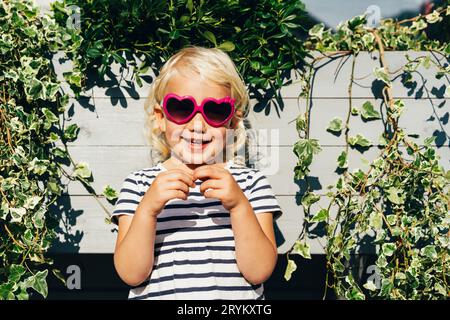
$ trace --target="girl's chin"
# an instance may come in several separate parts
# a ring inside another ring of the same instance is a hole
[[[193,146],[189,143],[184,141],[180,144],[182,145],[181,151],[182,149],[182,155],[181,157],[185,163],[197,164],[201,164],[206,163],[212,159],[214,159],[214,151],[215,147],[213,142],[209,143],[205,145]]]

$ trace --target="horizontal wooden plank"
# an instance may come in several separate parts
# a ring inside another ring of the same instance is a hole
[[[109,98],[82,98],[77,101],[72,99],[71,106],[65,113],[66,125],[77,123],[80,127],[80,132],[77,140],[68,144],[76,146],[96,146],[100,145],[131,146],[143,146],[147,144],[144,132],[144,125],[146,118],[143,99],[137,100],[121,98],[119,102],[114,105]],[[448,107],[450,103],[448,99],[420,99],[416,100],[407,100],[405,109],[400,119],[399,125],[408,133],[418,134],[418,138],[410,138],[421,146],[425,138],[433,135],[437,137],[436,142],[438,146],[446,145],[450,146],[448,135],[450,128]],[[248,136],[258,139],[254,143],[259,145],[286,146],[292,146],[299,138],[296,129],[295,119],[306,110],[306,100],[286,99],[284,108],[279,115],[273,110],[267,115],[263,112],[250,111],[248,117]],[[339,146],[345,144],[345,134],[335,135],[326,130],[331,120],[338,116],[344,123],[348,115],[349,103],[348,99],[314,99],[310,112],[310,137],[319,140],[321,144]],[[379,100],[369,99],[353,99],[352,106],[359,110],[366,101],[371,102],[376,110],[382,115],[382,119],[365,122],[361,116],[351,116],[349,124],[349,135],[362,134],[374,144],[378,144],[380,135],[384,130],[387,115]]]
[[[105,223],[107,215],[98,201],[111,213],[114,207],[104,198],[95,199],[91,196],[63,196],[51,211],[60,221],[60,227],[58,231],[58,237],[53,246],[51,252],[64,253],[113,253],[117,234],[117,229],[116,225]],[[304,213],[297,197],[293,196],[276,196],[284,213],[274,224],[278,249],[279,253],[283,254],[290,250],[303,229]],[[317,227],[313,227],[311,237],[307,239],[311,249],[311,254],[323,254],[326,241],[324,231]],[[327,196],[321,196],[319,201],[311,206],[311,214],[315,214],[322,208],[328,208],[330,201]],[[365,243],[359,249],[359,253],[373,253],[375,248]],[[331,217],[336,216],[336,206],[331,206],[330,213]]]
[[[52,212],[60,221],[60,227],[58,231],[58,239],[54,244],[51,252],[68,253],[113,253],[117,234],[115,225],[107,224],[104,219],[109,216],[103,209],[99,202],[110,212],[112,212],[114,206],[103,197],[96,199],[91,196],[72,196],[71,197],[65,196],[61,197],[56,206],[52,208]],[[277,198],[283,211],[282,217],[276,221],[277,239],[280,253],[284,253],[292,246],[301,230],[302,220],[301,207],[297,207],[295,197],[291,196],[278,196]],[[314,250],[320,250],[313,243]]]
[[[399,98],[408,98],[421,97],[442,98],[447,84],[445,77],[438,80],[435,78],[436,68],[432,66],[428,69],[422,66],[417,69],[417,72],[413,73],[411,87],[406,87],[402,84],[401,69],[407,62],[405,55],[406,53],[413,59],[423,56],[428,56],[431,60],[444,65],[448,63],[444,57],[426,52],[409,51],[405,52],[394,51],[392,52],[385,52],[385,58],[391,73],[393,92],[393,96]],[[351,78],[352,60],[352,56],[346,56],[334,59],[324,58],[315,64],[316,70],[311,95],[313,98],[320,97],[327,98],[348,97],[348,88]],[[382,98],[380,90],[380,82],[376,80],[373,74],[373,69],[380,66],[379,57],[377,53],[361,52],[357,55],[355,62],[355,69],[352,96],[358,98],[374,97],[374,94]],[[282,97],[298,97],[301,90],[299,79],[292,75],[293,84],[283,87],[281,91]],[[313,57],[320,57],[321,53],[314,53]]]
[[[409,52],[394,51],[384,53],[393,80],[393,96],[400,98],[410,98],[419,97],[442,98],[447,84],[445,78],[435,79],[436,69],[432,66],[428,69],[423,66],[419,67],[413,75],[411,86],[406,87],[402,84],[401,69],[407,61],[404,54],[408,54],[413,59],[423,56],[429,56],[432,60],[445,66],[446,61],[444,57],[427,52],[407,51]],[[150,68],[144,77],[143,87],[134,85],[132,67],[124,68],[115,63],[111,67],[111,71],[106,75],[104,80],[99,80],[95,74],[89,75],[96,85],[85,92],[86,96],[118,98],[131,98],[135,99],[147,97],[155,74]],[[328,98],[347,97],[347,92],[350,79],[352,56],[347,56],[342,58],[332,59],[326,58],[321,60],[316,64],[317,68],[311,97]],[[381,97],[380,86],[373,75],[373,69],[380,66],[378,53],[360,52],[356,58],[353,91],[353,98],[371,98],[375,94]],[[62,61],[58,58],[62,55],[56,55],[53,60],[58,78],[67,92],[73,95],[64,80],[62,73],[71,70],[71,61]],[[281,92],[282,98],[297,98],[301,90],[300,82],[294,70],[291,77],[293,83],[282,88]],[[320,57],[321,53],[313,53],[313,57]]]
[[[104,186],[108,184],[119,190],[123,181],[127,175],[133,171],[151,166],[148,147],[124,147],[108,146],[74,147],[69,149],[75,162],[83,161],[88,163],[93,172],[94,181],[92,183],[93,187],[100,193]],[[297,160],[291,147],[261,147],[257,150],[261,159],[254,158],[253,162],[268,178],[276,195],[295,195],[298,191],[303,192],[304,181],[294,181],[294,170]],[[311,171],[309,180],[313,188],[323,194],[327,185],[334,184],[339,176],[336,172],[338,156],[345,148],[336,146],[322,146],[323,150],[315,157],[311,167]],[[350,172],[357,168],[368,170],[368,165],[363,162],[363,158],[371,161],[380,155],[380,150],[376,147],[371,147],[361,153],[358,149],[349,149],[349,166]],[[65,188],[70,195],[88,195],[86,190],[79,182],[72,182]],[[436,148],[437,154],[441,156],[440,162],[446,170],[450,170],[450,154],[447,148]],[[64,183],[69,182],[64,178]],[[407,156],[406,151],[402,151]]]

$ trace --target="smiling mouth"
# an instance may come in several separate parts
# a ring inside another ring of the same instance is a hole
[[[191,147],[192,148],[198,149],[199,148],[203,149],[204,148],[212,141],[212,139],[208,140],[198,139],[188,139],[184,137],[182,137],[183,140],[188,143]]]

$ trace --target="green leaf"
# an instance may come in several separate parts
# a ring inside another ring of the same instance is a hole
[[[124,57],[120,55],[116,52],[111,52],[111,56],[113,57],[115,61],[119,63],[123,66],[127,65],[126,64],[126,61]]]
[[[30,99],[36,99],[40,98],[45,99],[45,94],[43,85],[41,81],[37,79],[33,79],[27,87],[26,90],[27,98]]]
[[[48,274],[48,269],[43,271],[38,272],[30,278],[30,287],[37,291],[39,293],[45,298],[47,297],[48,293],[48,289],[47,285],[46,278]]]
[[[0,300],[14,300],[14,298],[15,298],[13,293],[15,285],[17,285],[13,282],[7,282],[9,283],[4,283],[0,285]]]
[[[443,20],[442,19],[442,18],[437,10],[434,10],[433,12],[425,16],[426,19],[428,23],[432,24],[436,23]]]
[[[204,37],[211,42],[216,46],[217,46],[216,38],[214,34],[213,33],[209,31],[205,31],[203,34]]]
[[[86,53],[89,58],[93,58],[94,59],[102,55],[102,52],[96,48],[89,48]]]
[[[412,23],[411,29],[419,31],[425,29],[427,27],[427,23],[423,20],[422,19],[418,19]]]
[[[189,11],[191,15],[193,11],[193,1],[191,0],[187,0],[186,5],[186,7]]]
[[[10,212],[12,218],[11,221],[13,223],[19,223],[21,222],[23,217],[26,213],[26,209],[22,207],[23,208],[9,208],[9,212]]]
[[[35,226],[39,229],[43,228],[44,224],[44,219],[46,211],[46,210],[45,206],[42,206],[36,211],[32,218],[32,222],[33,221]]]
[[[370,291],[376,291],[377,289],[376,285],[370,280],[369,280],[362,286],[365,288]]]
[[[431,260],[436,260],[438,256],[436,251],[436,247],[433,245],[428,245],[421,249],[421,254],[425,256]]]
[[[340,133],[343,127],[343,123],[341,119],[337,117],[335,117],[329,124],[327,130],[332,131],[338,133]]]
[[[311,222],[319,222],[326,221],[329,215],[329,213],[327,209],[322,209],[318,211],[311,220]]]
[[[445,290],[445,289],[440,283],[436,283],[434,287],[436,291],[440,294],[445,297],[447,296],[447,290]]]
[[[220,49],[224,51],[230,52],[234,50],[235,49],[235,45],[231,42],[230,41],[226,41],[224,42],[218,46],[218,49]]]
[[[48,121],[53,122],[57,122],[59,119],[53,112],[46,108],[42,108],[42,111]]]
[[[313,154],[317,154],[322,150],[317,139],[302,139],[298,141],[297,141],[294,146],[294,153],[300,158],[307,158],[312,157]]]
[[[291,254],[298,254],[300,255],[306,259],[311,259],[310,251],[310,247],[308,243],[297,240],[295,243],[291,252]]]
[[[386,219],[391,226],[395,225],[397,221],[397,216],[394,214],[390,214],[392,215],[388,215],[387,214]]]
[[[382,246],[382,251],[384,254],[384,255],[389,257],[393,255],[396,249],[396,247],[395,243],[384,243]]]
[[[23,274],[25,273],[26,269],[24,266],[16,264],[14,264],[10,266],[9,270],[8,281],[13,282],[18,282]]]
[[[353,146],[358,145],[362,147],[367,147],[371,146],[371,142],[362,135],[360,134],[358,134],[354,137],[349,137],[348,140],[349,144]]]
[[[374,75],[377,79],[382,81],[387,84],[390,85],[391,82],[387,73],[384,67],[375,67],[373,71]]]
[[[72,141],[76,139],[80,129],[77,124],[71,124],[64,130],[64,134],[63,137],[68,141]]]
[[[79,162],[75,167],[75,169],[74,174],[79,177],[84,178],[89,178],[91,175],[92,174],[88,163],[84,162]]]
[[[310,36],[315,37],[319,39],[322,39],[323,35],[324,28],[324,24],[323,23],[319,23],[319,24],[314,25],[308,32]]]
[[[381,117],[380,113],[374,109],[374,108],[371,102],[367,101],[362,105],[361,117],[366,120],[380,119]]]
[[[340,155],[338,156],[337,163],[338,163],[338,167],[342,169],[348,168],[347,152],[346,151],[342,151]]]
[[[391,187],[385,191],[387,192],[387,197],[392,203],[400,205],[404,203],[405,199],[405,195],[403,194],[403,190],[401,190],[395,187]]]
[[[292,260],[288,259],[287,267],[284,276],[285,280],[288,281],[291,279],[292,274],[297,268],[297,267],[296,263]]]
[[[306,207],[310,207],[313,204],[319,201],[320,200],[320,196],[315,194],[311,192],[309,192],[305,194],[301,200],[302,205]]]
[[[109,200],[114,200],[114,199],[118,198],[118,196],[117,191],[110,186],[111,185],[106,185],[105,187],[104,185],[103,194]]]
[[[379,230],[382,228],[383,224],[383,219],[381,214],[377,212],[371,212],[370,216],[369,217],[369,225],[375,230]]]

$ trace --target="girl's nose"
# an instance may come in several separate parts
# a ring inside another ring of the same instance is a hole
[[[187,129],[191,131],[198,132],[205,132],[207,128],[206,127],[206,123],[204,119],[203,118],[202,114],[198,112],[189,122],[187,126]]]

